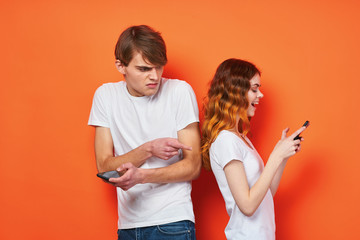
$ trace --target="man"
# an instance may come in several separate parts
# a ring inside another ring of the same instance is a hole
[[[95,126],[95,151],[97,166],[99,172],[114,170],[124,173],[121,177],[111,178],[108,182],[117,187],[118,209],[118,239],[195,239],[194,218],[191,197],[191,180],[197,178],[200,172],[201,165],[200,148],[200,135],[198,125],[198,110],[195,95],[190,85],[183,81],[162,78],[163,68],[167,61],[165,44],[160,34],[146,25],[129,27],[121,34],[115,48],[116,66],[120,73],[124,75],[125,80],[117,83],[107,83],[98,88],[95,94],[88,124]]]

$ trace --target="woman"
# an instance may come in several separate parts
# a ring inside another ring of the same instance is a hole
[[[256,107],[263,95],[260,90],[260,72],[255,65],[249,62],[237,59],[228,59],[219,65],[210,86],[208,93],[208,100],[205,106],[205,117],[202,129],[203,136],[202,149],[203,161],[205,168],[212,169],[226,204],[226,208],[230,219],[225,230],[227,239],[275,239],[275,227],[273,197],[277,189],[288,158],[299,152],[302,138],[295,140],[293,139],[306,128],[301,128],[288,137],[286,136],[289,128],[283,130],[281,138],[272,152],[265,167],[263,161],[246,135],[250,128],[250,120],[255,114]]]

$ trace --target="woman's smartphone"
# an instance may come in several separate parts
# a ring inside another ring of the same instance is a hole
[[[306,121],[303,125],[303,127],[308,127],[309,125],[309,121]],[[301,138],[300,134],[299,134],[293,139],[296,140],[297,140]]]
[[[123,174],[124,173],[120,173],[114,170],[115,171],[110,171],[99,173],[97,175],[98,177],[103,179],[107,181],[109,181],[110,178],[117,178],[122,176]]]

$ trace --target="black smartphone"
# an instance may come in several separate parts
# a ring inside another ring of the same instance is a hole
[[[306,121],[303,125],[303,127],[308,127],[309,125],[309,121]],[[295,140],[302,138],[301,137],[299,133],[294,139]]]
[[[102,172],[97,174],[97,177],[101,178],[107,181],[109,181],[110,178],[117,178],[122,176],[123,174],[124,173],[120,173],[114,170],[112,171]]]

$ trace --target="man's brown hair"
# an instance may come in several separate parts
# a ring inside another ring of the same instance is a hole
[[[156,66],[164,66],[167,62],[166,50],[166,46],[161,34],[150,27],[145,25],[141,25],[137,26],[132,26],[126,29],[120,36],[115,47],[115,58],[121,62],[124,66],[128,66],[128,65],[132,59],[135,52],[141,53],[145,61],[147,61],[152,64]]]

